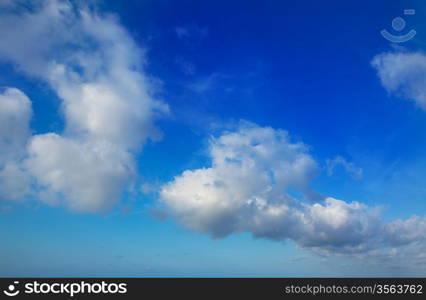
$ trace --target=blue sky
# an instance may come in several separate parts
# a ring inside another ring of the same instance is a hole
[[[425,5],[420,1],[321,1],[112,1],[98,1],[91,3],[53,1],[5,1],[0,6],[0,88],[0,222],[2,242],[0,249],[0,276],[402,276],[425,275],[426,219],[426,104]],[[417,35],[406,43],[393,44],[380,35],[382,28],[400,35],[415,28]],[[392,20],[399,15],[407,22],[402,33],[392,29]],[[404,15],[404,9],[415,9],[415,15]]]

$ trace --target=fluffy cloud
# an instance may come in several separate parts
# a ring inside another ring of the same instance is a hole
[[[256,212],[263,211],[265,219],[281,214],[286,213],[286,204],[293,201],[291,197],[283,193],[284,189],[296,188],[309,195],[309,181],[315,174],[317,170],[317,164],[307,152],[306,146],[300,143],[291,143],[286,132],[282,131],[276,131],[271,128],[263,128],[247,123],[243,123],[239,131],[226,134],[211,141],[209,149],[213,167],[191,171],[186,171],[172,182],[164,186],[161,191],[161,200],[175,211],[180,220],[189,227],[197,231],[206,232],[218,237],[237,231],[249,225],[254,216],[263,217]]]
[[[426,55],[418,52],[390,52],[380,54],[374,57],[372,64],[376,69],[382,84],[388,92],[393,93],[401,97],[413,100],[422,109],[426,110]]]
[[[251,232],[253,236],[282,241],[289,239],[294,241],[299,245],[321,254],[364,255],[378,255],[376,251],[392,247],[397,249],[425,242],[425,219],[418,217],[386,223],[381,222],[380,209],[355,202],[350,203],[329,197],[313,203],[309,199],[309,185],[317,171],[317,165],[305,145],[291,141],[286,132],[243,122],[235,131],[226,133],[211,140],[209,150],[211,167],[192,170],[187,170],[162,187],[159,200],[164,204],[170,215],[185,226],[195,231],[205,233],[218,238],[237,232]],[[291,194],[296,191],[306,197],[296,197]]]
[[[19,162],[9,161],[0,170],[0,200],[16,201],[20,201],[32,193],[31,188],[31,179],[29,175]]]
[[[17,89],[13,88],[6,88],[0,95],[0,167],[8,161],[17,159],[21,157],[25,151],[25,146],[27,141],[31,134],[29,124],[32,114],[31,103],[27,96]]]
[[[30,191],[30,178],[20,165],[21,161],[25,155],[26,144],[31,134],[29,124],[32,114],[31,103],[27,96],[17,89],[11,88],[6,88],[0,95],[0,200],[11,200],[16,201],[25,197]]]
[[[152,122],[157,116],[167,112],[167,106],[153,96],[152,84],[144,72],[144,53],[113,16],[98,13],[92,8],[74,5],[65,1],[53,0],[25,2],[8,0],[0,13],[0,59],[11,63],[21,72],[46,82],[62,100],[62,108],[66,123],[65,132],[31,136],[29,125],[31,114],[31,101],[18,89],[7,89],[0,94],[0,193],[2,199],[17,200],[32,192],[41,200],[52,205],[62,204],[76,211],[96,212],[112,206],[118,200],[135,173],[134,155],[140,150],[147,139],[157,139],[162,135]],[[311,190],[311,183],[320,169],[304,143],[292,141],[287,132],[243,122],[235,130],[211,139],[209,150],[211,166],[195,170],[187,170],[160,188],[160,199],[172,217],[192,230],[205,233],[218,238],[237,232],[250,232],[254,236],[281,241],[291,240],[303,247],[324,255],[332,254],[353,255],[378,261],[407,259],[424,268],[426,262],[425,219],[417,216],[385,223],[380,219],[380,209],[355,202],[350,203],[330,197],[323,197]],[[389,90],[416,101],[421,108],[426,108],[424,88],[426,63],[423,54],[387,53],[376,57],[373,61],[384,86]],[[333,169],[338,163],[350,170],[352,166],[344,160],[331,161]],[[186,31],[177,28],[177,34],[184,38],[188,35]],[[36,190],[29,190],[35,184]]]
[[[64,199],[66,205],[74,210],[94,212],[108,208],[121,196],[121,192],[125,187],[134,172],[132,158],[130,154],[119,147],[105,141],[105,144],[93,143],[82,143],[53,134],[38,135],[33,138],[29,147],[29,158],[26,162],[26,167],[37,179],[40,185],[46,188],[40,193],[41,199],[51,204],[58,204],[59,199]]]
[[[373,67],[375,68],[383,86],[388,92],[400,97],[414,101],[421,109],[426,110],[426,55],[421,52],[394,51],[380,54],[375,56],[371,62]],[[406,220],[396,220],[382,226],[381,235],[382,244],[390,248],[388,251],[379,248],[360,255],[361,258],[380,263],[392,263],[393,267],[400,268],[402,262],[416,266],[423,273],[426,263],[426,219],[416,216],[414,216]]]
[[[23,164],[40,187],[40,197],[51,203],[56,203],[55,199],[63,198],[66,205],[80,211],[95,211],[109,207],[117,200],[134,174],[133,154],[139,152],[147,138],[156,139],[161,137],[160,131],[153,125],[153,119],[168,111],[167,105],[154,98],[151,81],[143,72],[144,52],[135,43],[129,34],[118,22],[114,16],[97,13],[93,8],[73,5],[68,1],[48,0],[28,3],[24,6],[19,6],[20,1],[13,7],[0,14],[0,59],[11,63],[20,71],[47,82],[63,101],[62,108],[66,123],[65,132],[60,135],[50,133],[32,137],[29,142],[28,157]]]

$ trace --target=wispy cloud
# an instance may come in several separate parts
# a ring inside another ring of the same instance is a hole
[[[338,166],[340,166],[349,174],[355,179],[361,179],[363,175],[363,171],[362,168],[357,167],[354,163],[350,162],[347,161],[344,157],[340,156],[336,156],[335,158],[326,160],[326,167],[327,173],[330,177],[334,174],[335,170]]]
[[[233,90],[233,85],[229,83],[230,76],[226,74],[216,72],[206,76],[202,76],[195,78],[185,85],[191,91],[199,94],[203,94],[213,90],[218,89],[225,92],[229,92]]]
[[[198,25],[192,24],[188,24],[190,25],[178,26],[174,27],[174,30],[178,38],[183,39],[201,39],[207,36],[208,32],[208,30],[206,27],[202,27]]]
[[[181,57],[177,57],[174,62],[180,68],[184,74],[189,75],[194,75],[196,72],[196,68],[195,64]]]

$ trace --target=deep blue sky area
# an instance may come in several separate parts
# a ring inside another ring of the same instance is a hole
[[[354,201],[383,208],[383,220],[405,219],[414,214],[425,217],[426,139],[426,113],[413,102],[388,92],[383,86],[372,63],[374,57],[384,52],[401,51],[421,52],[426,50],[426,7],[422,1],[133,1],[103,1],[98,3],[98,10],[114,14],[140,47],[145,50],[144,69],[156,88],[155,95],[169,105],[170,113],[154,121],[163,133],[160,141],[147,141],[142,151],[135,156],[138,176],[136,190],[142,181],[149,185],[149,192],[139,193],[128,191],[112,209],[97,214],[73,212],[61,206],[50,206],[33,199],[15,202],[2,201],[0,196],[0,276],[325,276],[394,275],[395,269],[382,269],[378,266],[362,267],[352,260],[336,256],[325,258],[297,245],[290,240],[282,242],[253,237],[246,231],[218,239],[190,231],[169,219],[163,219],[154,212],[159,188],[186,170],[209,167],[211,162],[206,151],[209,139],[241,120],[288,131],[292,141],[305,143],[319,167],[319,174],[312,181],[312,188],[320,194],[350,202]],[[33,113],[31,124],[33,134],[52,132],[60,133],[66,128],[60,96],[44,81],[24,73],[6,60],[0,63],[0,87],[15,87],[23,91],[32,101]],[[391,20],[398,16],[405,17],[407,30],[414,28],[418,32],[414,39],[399,45],[392,44],[380,35],[382,29],[391,30]],[[362,176],[356,179],[340,165],[328,174],[326,162],[340,156],[362,171]],[[416,15],[404,16],[403,9],[416,9]],[[407,271],[398,269],[398,275],[412,275]]]

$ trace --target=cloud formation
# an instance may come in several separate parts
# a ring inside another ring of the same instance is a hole
[[[298,189],[309,195],[309,182],[318,170],[317,164],[307,152],[307,147],[300,143],[291,143],[286,131],[276,131],[271,128],[262,128],[249,123],[242,123],[241,128],[236,132],[226,134],[211,141],[209,150],[212,161],[212,168],[185,171],[181,176],[176,177],[174,181],[164,186],[161,191],[161,200],[175,211],[182,222],[189,227],[194,230],[208,233],[215,237],[220,237],[239,230],[242,227],[248,226],[247,222],[255,215],[266,220],[287,211],[281,204],[294,201],[291,197],[282,192],[287,189],[292,188]],[[264,214],[258,215],[261,210]]]
[[[7,161],[19,159],[25,151],[25,148],[27,141],[31,134],[30,127],[30,122],[32,115],[32,111],[31,102],[26,95],[17,89],[13,88],[6,88],[0,94],[0,166],[4,165]]]
[[[0,60],[11,63],[23,74],[45,81],[62,101],[62,109],[66,125],[65,132],[31,135],[29,124],[32,115],[31,102],[23,92],[13,88],[6,89],[0,93],[0,199],[17,201],[32,193],[39,199],[51,205],[61,204],[75,211],[96,212],[109,208],[118,200],[136,173],[134,158],[148,139],[159,139],[161,134],[154,124],[154,118],[168,111],[168,106],[154,97],[150,78],[144,73],[145,54],[114,16],[100,13],[92,8],[57,0],[35,1],[21,5],[22,1],[8,1],[0,13]],[[330,197],[322,197],[311,188],[311,183],[319,171],[318,164],[310,153],[308,145],[293,141],[287,132],[242,121],[235,130],[211,139],[209,148],[210,166],[194,170],[187,170],[162,187],[160,191],[160,202],[164,204],[171,216],[189,229],[219,238],[238,232],[250,232],[253,236],[280,241],[291,240],[300,246],[324,255],[334,254],[349,255],[379,261],[408,262],[424,268],[426,261],[426,220],[418,215],[405,220],[382,222],[379,208],[356,202],[348,202]],[[426,109],[425,84],[426,58],[422,53],[384,53],[375,57],[372,63],[376,69],[384,87],[390,92],[415,101],[421,108]],[[175,32],[179,38],[204,37],[208,31],[178,27]],[[329,173],[339,164],[351,173],[360,175],[360,171],[341,157],[329,161]],[[210,89],[217,74],[192,86],[194,91],[203,92]]]
[[[350,162],[347,161],[344,157],[340,156],[336,156],[335,158],[326,160],[326,166],[327,174],[331,177],[334,173],[336,168],[339,166],[343,167],[343,169],[355,179],[359,179],[363,177],[363,172],[362,168],[357,167],[354,163]]]
[[[380,209],[356,202],[350,203],[330,197],[313,203],[309,198],[310,183],[317,172],[318,167],[307,146],[301,143],[292,142],[287,132],[266,127],[261,127],[251,123],[242,122],[236,130],[211,139],[208,151],[212,166],[194,170],[187,170],[162,187],[159,199],[165,206],[171,216],[189,229],[219,238],[238,232],[250,232],[254,236],[280,241],[291,240],[303,247],[324,255],[335,254],[356,256],[389,255],[388,248],[393,247],[392,253],[419,243],[424,246],[425,240],[426,219],[415,216],[405,221],[399,220],[388,223],[382,223],[380,215]],[[292,196],[296,190],[302,197]]]
[[[421,109],[426,110],[426,54],[419,52],[386,52],[373,57],[372,64],[376,69],[382,84],[387,91],[401,97],[414,101]]]
[[[168,106],[153,97],[150,78],[143,72],[144,52],[135,43],[129,34],[118,22],[114,16],[99,13],[93,8],[74,5],[69,2],[56,0],[32,2],[26,6],[19,6],[20,1],[16,1],[16,5],[0,15],[0,59],[11,63],[21,72],[47,82],[62,100],[62,108],[67,128],[62,134],[50,133],[31,137],[28,143],[28,156],[24,165],[40,187],[40,197],[52,204],[63,198],[65,204],[70,208],[81,211],[98,211],[109,207],[118,200],[123,190],[134,174],[133,155],[139,151],[147,139],[157,139],[161,137],[160,131],[153,125],[153,119],[168,111]]]
[[[21,199],[30,192],[30,180],[28,174],[24,171],[20,165],[22,159],[25,155],[26,144],[31,134],[29,123],[32,115],[31,103],[27,96],[17,89],[13,88],[6,88],[0,94],[0,200],[11,200],[16,201]]]

